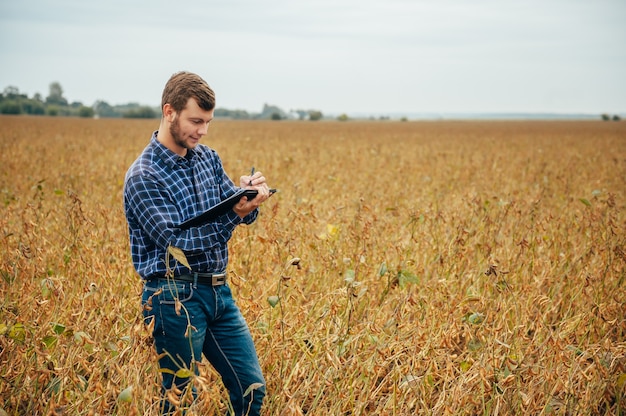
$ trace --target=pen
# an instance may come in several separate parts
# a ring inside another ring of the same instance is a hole
[[[249,182],[249,186],[252,186],[252,176],[253,176],[255,171],[255,167],[253,166],[251,169],[250,176],[251,178]],[[277,192],[278,190],[274,188],[270,188],[272,189],[269,189],[269,194],[270,196]]]

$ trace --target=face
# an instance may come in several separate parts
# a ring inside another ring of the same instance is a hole
[[[200,108],[194,99],[190,98],[185,107],[179,114],[172,110],[170,111],[166,110],[168,119],[170,123],[169,131],[171,136],[173,149],[177,154],[185,155],[188,149],[192,149],[196,147],[200,140],[207,132],[209,124],[213,118],[214,110],[207,111]]]

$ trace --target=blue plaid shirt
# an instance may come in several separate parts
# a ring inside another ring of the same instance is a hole
[[[149,144],[129,169],[125,177],[124,196],[125,213],[129,228],[131,253],[134,266],[139,275],[145,279],[166,276],[166,252],[169,244],[183,250],[193,272],[219,273],[225,271],[228,263],[228,242],[236,226],[241,223],[250,224],[257,218],[258,209],[242,219],[232,210],[211,223],[181,231],[175,227],[186,220],[196,216],[233,194],[239,189],[224,172],[221,160],[215,151],[204,145],[198,145],[194,150],[188,150],[187,157],[181,157],[168,149],[155,138],[158,132],[154,132]],[[170,263],[175,275],[191,273],[186,266],[177,263],[172,256]]]

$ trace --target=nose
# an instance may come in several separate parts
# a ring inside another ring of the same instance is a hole
[[[202,123],[199,128],[198,130],[198,134],[202,136],[206,134],[207,134],[208,130],[208,123]]]

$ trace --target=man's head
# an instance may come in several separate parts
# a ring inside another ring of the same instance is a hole
[[[202,78],[195,74],[187,72],[177,72],[168,81],[163,91],[162,97],[161,110],[168,103],[177,113],[181,113],[187,104],[189,98],[194,98],[200,108],[206,111],[214,110],[215,104],[215,96],[214,92]]]
[[[158,140],[171,150],[182,156],[187,155],[187,150],[195,148],[203,136],[207,133],[209,124],[214,117],[215,96],[213,91],[204,80],[197,75],[186,72],[178,72],[171,77],[164,88],[162,99],[162,109],[163,115],[159,129]]]

